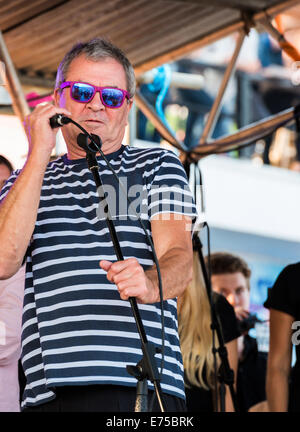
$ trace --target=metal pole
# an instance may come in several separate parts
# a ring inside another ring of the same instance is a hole
[[[211,136],[218,118],[221,107],[221,103],[229,81],[233,74],[235,69],[236,62],[242,46],[244,39],[246,35],[245,30],[241,30],[239,34],[238,40],[237,40],[235,49],[231,59],[227,67],[219,90],[217,96],[209,113],[208,118],[203,131],[202,135],[200,139],[199,144],[206,142]]]
[[[286,124],[295,118],[295,108],[289,108],[279,113],[249,125],[232,134],[219,138],[197,146],[191,152],[192,157],[198,160],[204,156],[218,152],[226,152],[239,145],[248,144],[246,143],[252,142],[270,133],[276,128],[280,127],[282,124]]]
[[[155,111],[152,107],[142,95],[138,90],[135,95],[135,101],[137,106],[152,123],[153,125],[158,131],[162,136],[166,140],[175,147],[180,150],[187,150],[185,144],[177,139],[169,129],[158,116]]]
[[[8,91],[12,100],[12,103],[15,114],[17,115],[23,124],[25,117],[30,114],[30,109],[27,102],[25,97],[18,77],[12,61],[8,51],[1,30],[0,33],[0,57],[4,63],[6,69],[1,71],[3,82],[6,82],[8,87]]]
[[[171,75],[170,86],[175,87],[189,89],[202,89],[205,84],[205,80],[203,76],[198,74],[185,73],[173,71],[172,70]],[[152,83],[155,78],[155,72],[153,69],[137,77],[137,82],[140,84],[145,84]]]

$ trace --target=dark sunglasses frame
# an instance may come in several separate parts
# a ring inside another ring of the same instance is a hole
[[[113,109],[120,108],[123,104],[126,97],[128,100],[131,98],[129,93],[125,90],[119,88],[113,87],[101,87],[95,86],[89,83],[84,82],[70,81],[65,81],[67,82],[63,82],[60,86],[61,91],[65,88],[70,87],[70,95],[72,99],[73,100],[79,103],[89,103],[94,97],[97,92],[99,92],[101,101],[104,106]],[[83,84],[89,86],[93,89],[93,93],[91,97],[87,100],[81,101],[73,97],[72,94],[73,86],[76,84]],[[117,106],[113,106],[109,105],[103,100],[102,91],[106,89],[115,90],[116,90],[122,93],[123,98],[122,99],[121,103]]]

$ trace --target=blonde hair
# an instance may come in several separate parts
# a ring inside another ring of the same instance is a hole
[[[186,377],[189,383],[194,386],[201,387],[207,390],[214,388],[213,378],[214,368],[214,359],[212,351],[212,338],[210,306],[199,261],[198,253],[194,251],[193,260],[193,280],[188,286],[179,300],[178,305],[178,319],[180,342],[184,368]]]

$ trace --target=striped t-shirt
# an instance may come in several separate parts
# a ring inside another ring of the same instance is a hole
[[[104,384],[136,386],[137,380],[127,372],[126,365],[136,365],[142,358],[141,343],[129,301],[121,300],[116,286],[107,280],[106,273],[99,266],[100,259],[112,261],[117,260],[105,218],[105,209],[101,207],[101,191],[96,189],[95,182],[85,159],[70,160],[64,155],[48,165],[45,173],[36,223],[27,255],[26,277],[22,329],[22,362],[27,382],[23,396],[22,407],[42,404],[55,398],[55,387],[73,385]],[[129,205],[123,191],[101,157],[97,158],[103,187],[124,258],[136,257],[145,270],[153,265],[152,253],[144,232],[137,219],[135,212],[140,216],[149,235],[151,231],[150,218],[159,213],[178,213],[194,217],[196,212],[183,167],[174,153],[163,149],[140,149],[123,145],[119,150],[106,156],[118,175],[131,202]],[[163,374],[161,384],[163,392],[184,398],[183,368],[177,329],[177,315],[176,298],[164,302],[165,328],[165,350]],[[148,341],[157,347],[161,347],[161,303],[138,305]],[[16,172],[1,191],[3,199],[18,174]],[[159,372],[161,364],[161,354],[155,355]],[[149,389],[153,387],[149,381]]]

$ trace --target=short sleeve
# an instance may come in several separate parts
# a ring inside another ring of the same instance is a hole
[[[3,199],[4,199],[15,181],[18,176],[20,172],[20,170],[15,170],[7,180],[5,184],[1,190],[0,191],[0,204]]]
[[[278,276],[272,288],[269,290],[268,297],[263,306],[271,310],[271,308],[288,314],[296,318],[299,313],[299,303],[300,305],[299,289],[298,289],[300,281],[300,263],[289,265],[282,270]]]
[[[191,217],[194,223],[195,222],[197,214],[196,208],[185,171],[179,159],[173,152],[165,150],[162,153],[158,163],[155,169],[155,173],[152,179],[148,196],[148,215],[151,220],[155,215],[165,213],[174,213]]]
[[[213,293],[213,300],[215,304],[217,314],[220,320],[221,327],[224,340],[224,343],[228,343],[237,338],[241,335],[240,331],[238,329],[238,322],[233,308],[223,295],[217,293]]]

